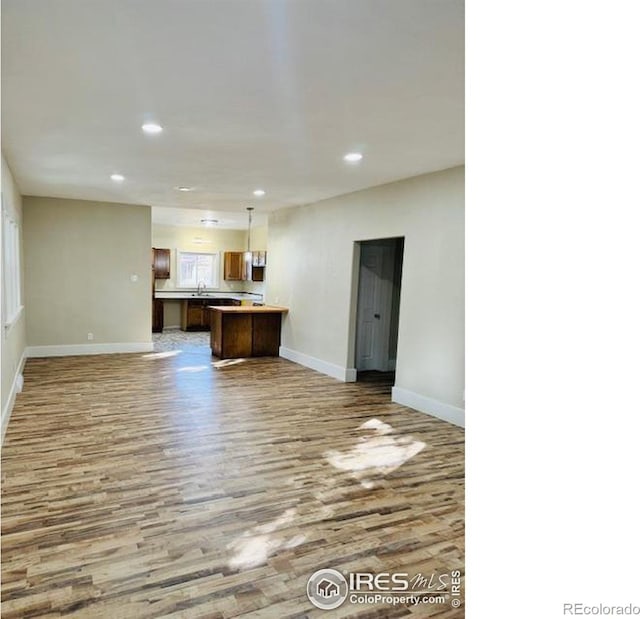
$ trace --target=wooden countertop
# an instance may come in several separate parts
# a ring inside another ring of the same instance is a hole
[[[244,306],[207,306],[209,310],[225,313],[284,313],[288,312],[288,308],[268,305],[260,306],[242,305]]]

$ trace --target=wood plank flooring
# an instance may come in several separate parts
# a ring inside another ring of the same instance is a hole
[[[306,598],[306,581],[316,569],[331,567],[342,572],[391,571],[427,574],[464,570],[464,431],[454,426],[390,402],[390,385],[374,382],[345,384],[280,358],[217,361],[205,349],[130,355],[28,359],[23,393],[18,395],[2,452],[2,617],[172,618],[293,617],[464,617],[464,605],[354,605],[348,600],[335,611],[319,611]]]

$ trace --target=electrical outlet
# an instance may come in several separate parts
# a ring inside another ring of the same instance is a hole
[[[87,335],[87,340],[92,341],[94,337],[93,333],[89,332]]]
[[[137,274],[132,274],[130,277],[131,282],[136,282],[138,281],[138,277]]]

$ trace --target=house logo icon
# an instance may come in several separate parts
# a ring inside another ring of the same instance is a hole
[[[325,578],[323,578],[318,584],[316,588],[318,595],[324,598],[329,598],[335,595],[339,594],[339,588],[337,584]]]
[[[338,571],[331,569],[321,569],[312,574],[307,583],[307,595],[310,601],[317,607],[324,610],[330,610],[339,607],[346,599],[348,592],[348,585],[344,576]]]

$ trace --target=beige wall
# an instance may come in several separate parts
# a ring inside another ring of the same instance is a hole
[[[27,325],[27,342],[29,347],[83,345],[149,343],[151,339],[151,207],[64,199],[24,197],[25,298]],[[91,332],[95,338],[89,342],[87,335]],[[131,281],[131,276],[137,276],[137,281]]]
[[[15,393],[16,379],[21,369],[21,364],[26,345],[26,323],[24,310],[19,318],[13,323],[9,329],[5,329],[4,303],[2,303],[1,348],[1,405],[2,417],[1,424],[3,437]],[[20,228],[22,231],[22,199],[3,154],[2,159],[2,200],[4,207],[14,220],[18,222]],[[22,256],[21,267],[24,274],[24,250]],[[22,277],[23,303],[24,305],[24,277]],[[4,264],[2,264],[0,273],[4,273]]]
[[[251,233],[251,249],[254,251],[268,251],[268,226],[260,226],[258,227],[253,227]]]
[[[156,290],[174,290],[177,284],[176,249],[182,250],[206,253],[213,253],[220,252],[219,290],[226,291],[233,291],[242,290],[242,282],[226,282],[223,277],[223,251],[243,251],[246,247],[246,233],[241,230],[233,230],[185,227],[153,224],[152,229],[152,239],[153,247],[171,249],[171,259],[170,270],[171,278],[166,280],[156,280]],[[201,243],[195,240],[201,238]]]
[[[314,204],[275,212],[269,219],[269,279],[266,301],[289,307],[290,311],[283,325],[282,346],[338,368],[353,368],[356,301],[352,293],[354,282],[354,241],[403,236],[405,240],[397,356],[396,385],[403,393],[429,405],[462,409],[464,385],[464,167],[459,167],[338,197]]]
[[[244,251],[247,247],[247,231],[209,228],[199,228],[153,224],[152,229],[152,237],[153,247],[162,248],[167,248],[171,250],[171,278],[167,280],[156,280],[156,290],[167,291],[176,289],[176,249],[197,252],[220,252],[220,270],[219,277],[220,285],[218,290],[227,292],[242,291],[263,293],[264,283],[225,281],[223,269],[225,251]],[[251,241],[252,250],[266,250],[267,236],[267,226],[252,228]],[[179,304],[165,303],[165,324],[171,326],[179,324]],[[200,239],[201,243],[194,240]]]

